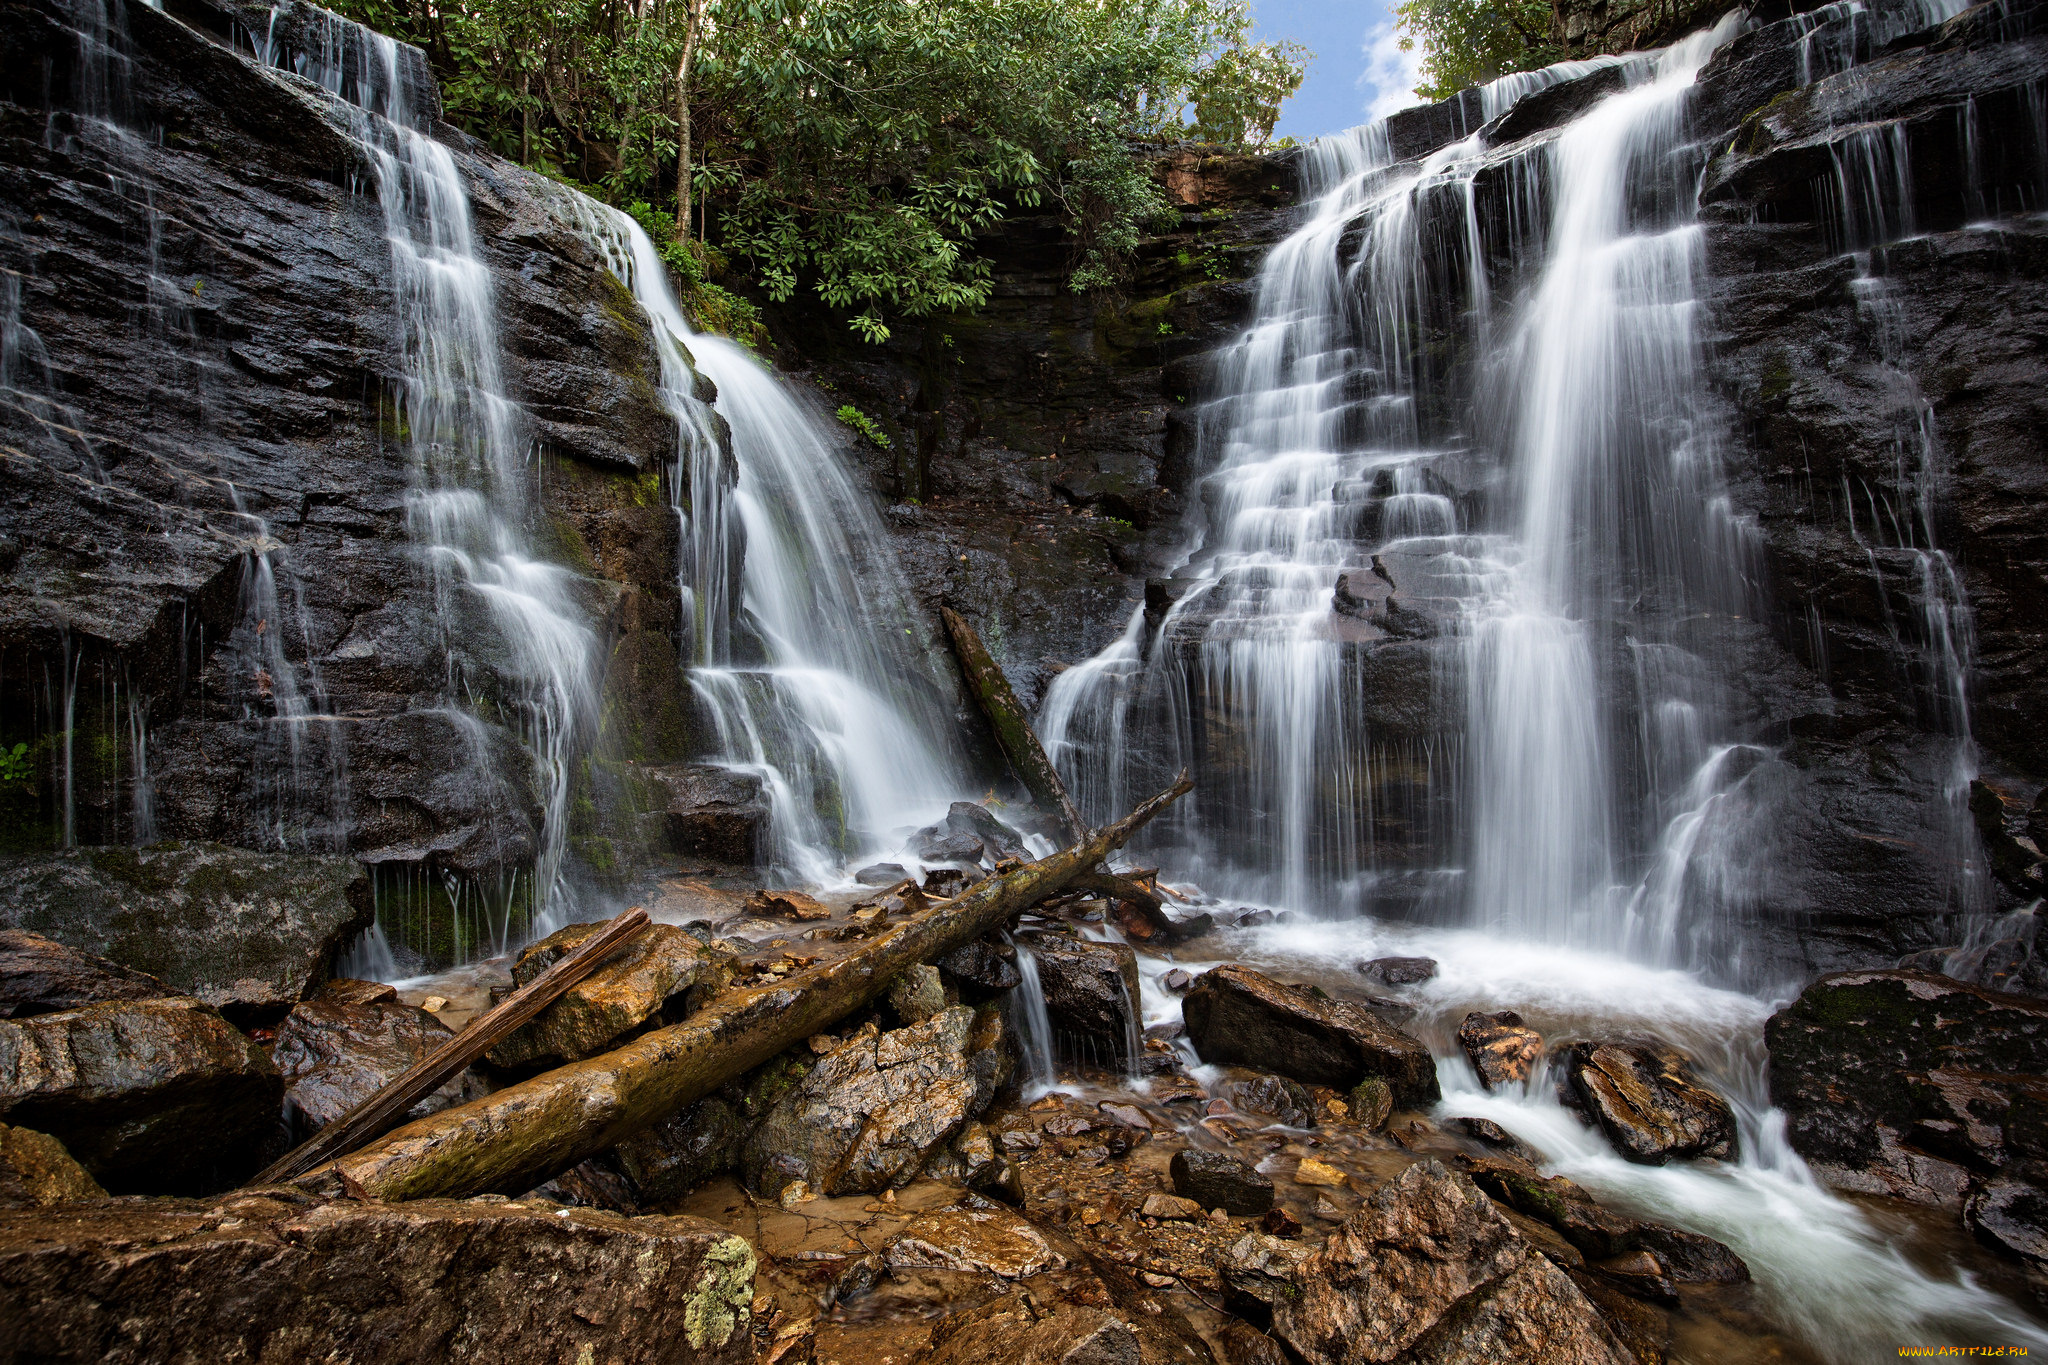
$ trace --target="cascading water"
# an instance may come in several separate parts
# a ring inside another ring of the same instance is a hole
[[[474,762],[488,764],[473,709],[495,710],[511,719],[530,751],[539,788],[540,828],[527,897],[534,928],[544,933],[561,922],[570,891],[563,877],[573,753],[596,712],[597,642],[573,572],[536,557],[529,543],[533,442],[505,388],[489,268],[477,253],[465,184],[449,149],[428,134],[428,116],[397,41],[307,7],[291,12],[317,36],[291,54],[266,35],[257,54],[269,65],[285,62],[353,107],[352,130],[374,173],[392,260],[399,373],[395,380],[396,425],[416,467],[407,520],[434,588],[437,622],[448,667],[446,704],[457,727],[478,736]],[[495,918],[474,951],[503,951],[518,931],[510,911]]]
[[[653,243],[633,219],[578,195],[566,207],[575,224],[600,244],[653,323],[667,401],[681,432],[689,476],[676,487],[684,541],[682,568],[693,691],[718,738],[716,761],[761,776],[771,799],[774,863],[813,884],[839,880],[849,859],[896,854],[904,831],[939,815],[966,790],[965,764],[928,661],[928,645],[870,498],[858,488],[820,420],[738,343],[691,331],[669,288],[665,267]],[[717,388],[716,407],[729,424],[734,469],[728,472],[716,432],[688,396],[690,376],[683,347]]]
[[[1040,729],[1082,803],[1098,818],[1189,762],[1203,805],[1155,833],[1167,859],[1218,891],[1322,914],[1316,925],[1229,933],[1230,958],[1341,979],[1360,957],[1422,953],[1441,962],[1416,1024],[1441,1050],[1446,1113],[1490,1117],[1544,1153],[1552,1168],[1627,1207],[1725,1239],[1745,1255],[1780,1321],[1827,1359],[1862,1360],[1920,1338],[2048,1342],[2038,1326],[1962,1272],[1937,1273],[1900,1255],[1876,1220],[1822,1188],[1786,1143],[1759,1064],[1768,999],[1741,992],[1785,984],[1745,963],[1742,929],[1768,876],[1769,801],[1756,778],[1779,759],[1743,722],[1728,689],[1759,615],[1754,540],[1724,491],[1700,334],[1702,237],[1694,205],[1706,151],[1688,144],[1687,108],[1698,73],[1743,22],[1735,15],[1710,32],[1622,64],[1618,86],[1550,134],[1493,147],[1483,132],[1399,165],[1379,124],[1324,141],[1305,153],[1308,219],[1262,266],[1253,325],[1216,361],[1214,397],[1197,411],[1200,446],[1211,458],[1193,551],[1170,581],[1165,612],[1139,610],[1115,646],[1054,682]],[[1466,1010],[1521,1010],[1550,1037],[1660,1033],[1688,1050],[1743,1117],[1738,1160],[1658,1168],[1630,1165],[1557,1103],[1552,1085],[1485,1094],[1449,1041]],[[1917,392],[1902,394],[1897,488],[1854,493],[1873,531],[1873,573],[1911,559],[1924,619],[1894,626],[1899,652],[1961,756],[1942,800],[1966,786],[1968,617],[1953,570],[1932,539],[1937,447]],[[1861,251],[1912,230],[1903,137],[1872,127],[1836,148],[1839,247]],[[1958,7],[1917,1],[1876,13],[1855,2],[1793,20],[1806,79],[1844,70]],[[1856,295],[1885,363],[1883,296],[1864,255]],[[1463,96],[1491,119],[1555,74]],[[1381,695],[1433,698],[1429,717],[1385,704]],[[1163,1018],[1177,1007],[1148,985]]]

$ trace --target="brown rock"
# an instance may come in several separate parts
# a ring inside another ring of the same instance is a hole
[[[673,925],[655,924],[608,956],[600,967],[561,995],[530,1022],[492,1048],[486,1058],[494,1066],[515,1071],[550,1067],[596,1055],[644,1028],[680,1021],[688,1012],[695,992],[710,993],[730,980],[730,958]],[[523,987],[603,927],[603,921],[567,926],[523,951],[512,970],[516,983]]]
[[[447,1026],[425,1011],[399,1003],[347,1004],[325,995],[300,1003],[277,1029],[271,1056],[285,1084],[285,1113],[298,1141],[310,1136],[366,1099],[454,1036]],[[459,1077],[406,1112],[408,1120],[444,1109],[460,1101],[461,1083]]]
[[[1299,1262],[1289,1284],[1294,1293],[1275,1296],[1272,1332],[1310,1365],[1354,1365],[1358,1362],[1542,1361],[1547,1365],[1625,1365],[1631,1359],[1571,1279],[1522,1241],[1485,1196],[1428,1159],[1378,1191],[1311,1255]]]
[[[1315,1100],[1306,1087],[1286,1077],[1270,1075],[1260,1075],[1231,1085],[1226,1093],[1240,1110],[1268,1115],[1289,1126],[1312,1129],[1316,1123]]]
[[[1141,1207],[1141,1216],[1162,1220],[1199,1221],[1206,1217],[1206,1210],[1197,1200],[1161,1193],[1147,1195]]]
[[[641,770],[661,788],[665,801],[661,811],[664,839],[672,852],[747,866],[760,861],[770,814],[760,776],[704,764],[647,766]]]
[[[1471,1178],[1485,1192],[1502,1203],[1550,1226],[1586,1256],[1598,1259],[1620,1255],[1636,1249],[1642,1224],[1599,1206],[1586,1191],[1565,1177],[1543,1177],[1528,1163],[1504,1156],[1493,1158],[1467,1158],[1462,1162]]]
[[[35,933],[14,929],[0,929],[0,1018],[23,1018],[103,1001],[158,998],[182,994],[153,977],[81,951]]]
[[[928,964],[916,964],[900,974],[891,982],[886,994],[887,1004],[902,1024],[915,1024],[931,1017],[946,1007],[946,994],[938,969]]]
[[[1385,1081],[1377,1077],[1369,1077],[1354,1086],[1345,1101],[1350,1119],[1369,1132],[1375,1132],[1384,1128],[1391,1116],[1394,1102],[1392,1089]]]
[[[1242,966],[1223,966],[1202,974],[1189,991],[1182,1007],[1190,1038],[1205,1062],[1247,1065],[1278,1072],[1301,1082],[1348,1091],[1370,1076],[1385,1080],[1397,1105],[1422,1106],[1440,1098],[1433,1059],[1423,1043],[1384,1023],[1363,1007],[1319,996],[1306,988],[1290,987]]]
[[[1271,1179],[1232,1153],[1189,1147],[1175,1153],[1168,1167],[1177,1194],[1199,1202],[1203,1207],[1241,1216],[1260,1216],[1274,1205],[1274,1188]]]
[[[399,998],[396,988],[382,983],[343,978],[333,978],[316,987],[309,998],[344,1005],[370,1005],[396,1002]]]
[[[1733,1157],[1738,1134],[1733,1114],[1726,1101],[1697,1080],[1685,1056],[1653,1039],[1618,1043],[1576,1043],[1566,1049],[1565,1066],[1574,1089],[1621,1155],[1635,1162],[1660,1165],[1673,1158]]]
[[[1033,1224],[1006,1209],[956,1208],[941,1209],[914,1217],[882,1251],[883,1260],[890,1268],[929,1268],[980,1273],[1015,1280],[1062,1268],[1067,1263]]]
[[[1639,1250],[1593,1263],[1585,1268],[1632,1297],[1648,1302],[1675,1306],[1679,1301],[1678,1292],[1663,1262],[1652,1251]]]
[[[78,1164],[55,1138],[29,1129],[0,1125],[0,1209],[43,1207],[69,1201],[104,1198],[107,1192]]]
[[[103,1184],[118,1193],[204,1190],[229,1185],[260,1165],[275,1131],[283,1081],[259,1048],[209,1007],[189,998],[110,1002],[0,1023],[0,1119],[52,1135]]]
[[[814,1065],[799,1084],[779,1099],[744,1144],[740,1160],[749,1188],[773,1197],[792,1181],[804,1180],[812,1192],[830,1195],[876,1192],[906,1183],[918,1173],[935,1149],[958,1132],[972,1113],[978,1087],[967,1053],[975,1024],[975,1012],[956,1005],[917,1025],[887,1033],[864,1031]]]
[[[1667,1359],[1672,1333],[1670,1320],[1662,1311],[1624,1293],[1597,1275],[1581,1271],[1567,1271],[1572,1280],[1601,1314],[1611,1329],[1640,1365],[1663,1365]]]
[[[1520,1015],[1511,1010],[1490,1014],[1475,1012],[1466,1015],[1457,1032],[1457,1039],[1486,1088],[1492,1090],[1526,1081],[1543,1051],[1544,1043],[1540,1034],[1524,1025]]]
[[[1297,1166],[1294,1178],[1297,1183],[1308,1186],[1347,1187],[1350,1179],[1342,1170],[1309,1156],[1301,1159]]]
[[[746,913],[763,917],[793,919],[806,922],[827,919],[832,913],[830,909],[809,895],[793,890],[762,890],[750,895],[746,903]]]
[[[627,1218],[605,1212],[482,1201],[344,1202],[312,1205],[249,1193],[222,1204],[180,1200],[125,1201],[0,1214],[0,1358],[138,1365],[170,1360],[349,1361],[356,1365],[401,1365],[456,1357],[517,1362],[602,1361],[619,1365],[737,1365],[755,1358],[750,1324],[756,1256],[745,1241],[709,1223],[682,1217]]]
[[[1473,1117],[1457,1117],[1449,1120],[1447,1126],[1475,1140],[1531,1163],[1537,1159],[1537,1153],[1495,1122],[1486,1119]]]
[[[1101,1058],[1123,1058],[1136,1028],[1136,1002],[1140,997],[1135,953],[1127,944],[1097,943],[1049,935],[1034,939],[1031,943],[1047,1008],[1055,1030],[1073,1040],[1084,1040],[1083,1052]]]
[[[1011,1296],[945,1321],[935,1334],[932,1347],[917,1365],[1140,1365],[1145,1359],[1138,1326],[1115,1310],[1061,1303],[1040,1317]]]

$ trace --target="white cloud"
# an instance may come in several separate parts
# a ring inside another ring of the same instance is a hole
[[[1421,54],[1419,50],[1402,51],[1394,24],[1389,21],[1380,23],[1367,34],[1362,50],[1367,64],[1355,83],[1367,96],[1363,109],[1368,119],[1375,120],[1422,102],[1412,91],[1421,78]]]

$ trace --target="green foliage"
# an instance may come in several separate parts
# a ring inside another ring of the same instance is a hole
[[[16,743],[11,750],[0,750],[0,786],[10,787],[27,786],[36,780],[36,764],[26,743]]]
[[[1115,290],[1144,231],[1173,221],[1165,195],[1131,151],[1134,140],[1188,135],[1253,147],[1267,142],[1282,101],[1300,85],[1304,53],[1296,44],[1252,44],[1246,0],[704,0],[686,90],[676,89],[691,5],[600,0],[475,0],[450,8],[404,0],[335,0],[340,12],[424,47],[442,81],[447,117],[501,153],[580,184],[634,213],[658,244],[699,324],[753,340],[759,319],[715,278],[728,257],[772,300],[810,291],[871,342],[888,338],[891,318],[970,311],[987,301],[991,279],[973,241],[1008,211],[1052,206],[1072,231],[1074,288]],[[678,223],[672,213],[687,106],[694,222]]]
[[[1422,46],[1422,81],[1414,90],[1423,100],[1442,100],[1467,87],[1487,82],[1509,72],[1535,69],[1562,59],[1565,54],[1550,39],[1551,6],[1548,0],[1406,0],[1396,11],[1403,51]]]
[[[858,408],[850,404],[844,404],[836,410],[835,417],[843,424],[859,432],[878,448],[888,450],[892,444],[890,437],[874,421]]]

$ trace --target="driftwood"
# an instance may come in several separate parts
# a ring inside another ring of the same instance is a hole
[[[651,923],[644,909],[635,908],[612,921],[525,986],[476,1019],[459,1034],[260,1173],[253,1184],[284,1182],[367,1143],[393,1128],[409,1109],[460,1073],[598,967],[611,952],[640,934]]]
[[[968,682],[1012,770],[1039,806],[1060,814],[1069,840],[1080,841],[1086,829],[1063,783],[1007,679],[971,625],[956,612],[941,605],[940,612]]]
[[[345,1186],[374,1198],[393,1200],[523,1192],[668,1116],[734,1077],[824,1030],[879,996],[899,973],[972,940],[1057,893],[1128,840],[1152,817],[1193,787],[1185,773],[1172,788],[1074,846],[981,883],[902,922],[843,958],[791,976],[783,982],[727,991],[678,1025],[646,1034],[608,1053],[553,1070],[463,1106],[422,1118],[334,1164]]]

